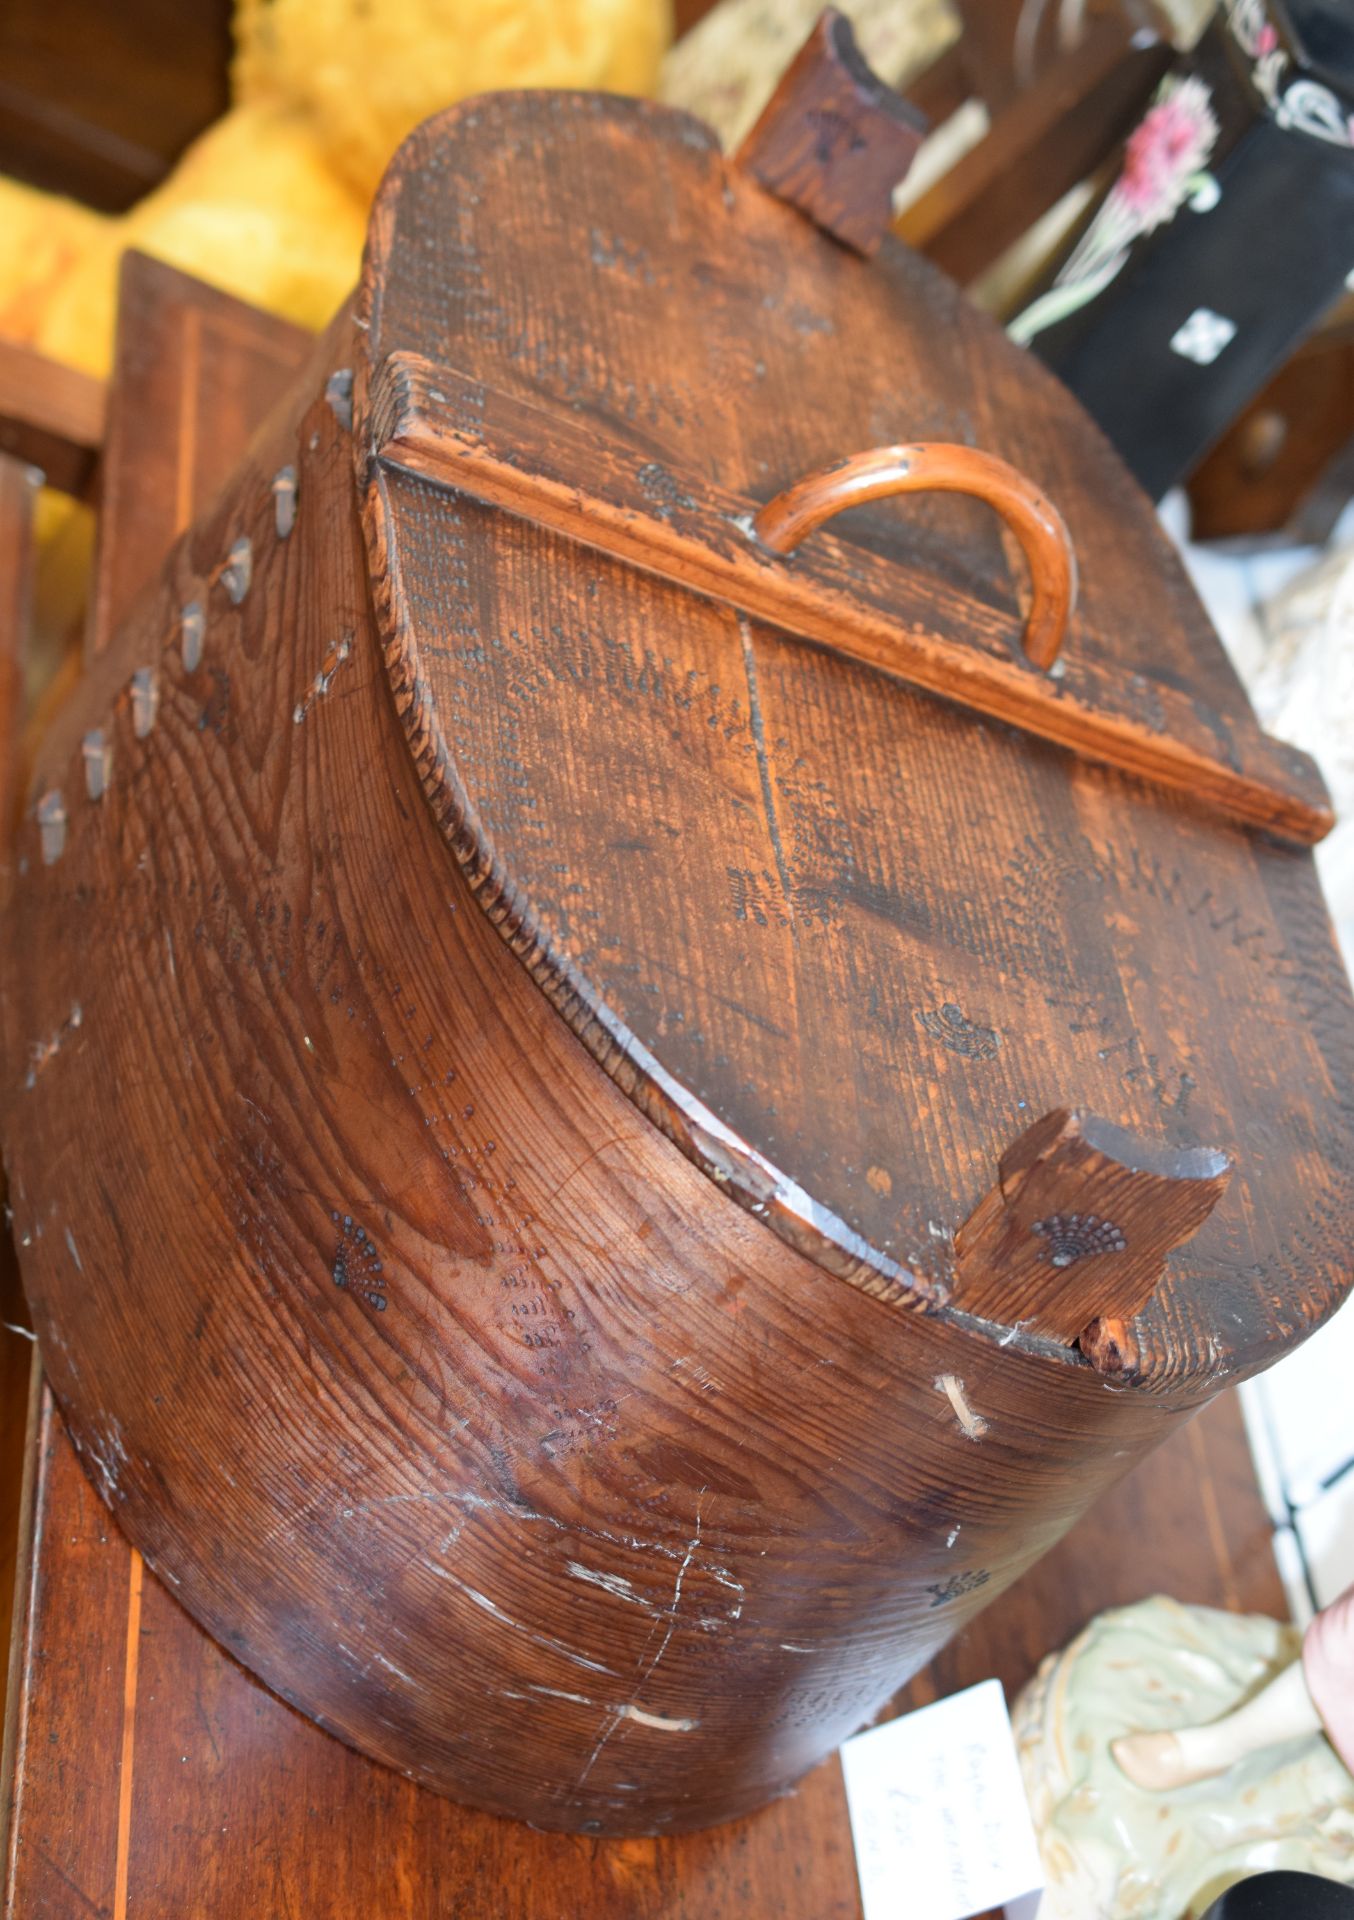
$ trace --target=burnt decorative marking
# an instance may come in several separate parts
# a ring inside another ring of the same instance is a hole
[[[1058,1213],[1032,1223],[1034,1232],[1049,1241],[1048,1257],[1051,1265],[1061,1269],[1086,1256],[1125,1252],[1127,1245],[1125,1234],[1112,1222],[1094,1214]]]
[[[297,480],[295,468],[287,464],[276,473],[271,484],[275,513],[275,527],[278,538],[285,540],[290,536],[295,523],[297,496]]]
[[[859,129],[843,114],[831,108],[815,110],[806,116],[806,120],[813,133],[815,159],[820,167],[827,168],[844,153],[853,153],[865,149],[866,141]]]
[[[995,1057],[1002,1043],[999,1030],[971,1021],[955,1003],[945,1003],[940,1009],[919,1012],[917,1017],[922,1027],[948,1050],[963,1057],[985,1060]]]
[[[43,795],[38,802],[35,811],[39,829],[42,858],[45,865],[52,865],[61,857],[65,847],[68,816],[61,791],[54,789]]]
[[[642,246],[619,235],[609,235],[594,226],[590,231],[589,253],[593,264],[605,270],[616,270],[623,277],[650,285],[655,284],[655,275],[649,263],[649,256]]]
[[[152,667],[142,667],[133,674],[130,685],[133,730],[138,739],[145,739],[154,727],[158,711],[160,693],[158,676]]]
[[[640,487],[656,518],[669,521],[675,509],[693,510],[698,504],[668,469],[658,462],[648,462],[638,470],[636,477]]]
[[[376,1245],[362,1227],[348,1214],[331,1211],[331,1220],[339,1229],[339,1237],[331,1267],[331,1276],[336,1287],[354,1292],[378,1312],[385,1312],[387,1303],[382,1263]]]
[[[252,578],[252,547],[248,538],[242,536],[232,544],[220,574],[220,582],[233,605],[239,605],[248,593]]]
[[[951,1575],[944,1582],[928,1584],[925,1589],[932,1596],[931,1607],[935,1608],[976,1591],[988,1582],[991,1573],[986,1569],[977,1569]]]
[[[84,766],[86,790],[89,798],[95,801],[101,799],[108,786],[111,775],[112,748],[102,728],[95,728],[85,732],[81,742],[81,752]]]
[[[201,663],[205,631],[205,617],[201,604],[192,600],[182,610],[180,624],[181,654],[185,672],[194,673]]]

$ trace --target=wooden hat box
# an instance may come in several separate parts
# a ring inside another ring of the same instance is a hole
[[[735,164],[697,122],[653,106],[588,95],[494,95],[426,124],[398,155],[375,206],[361,290],[38,744],[7,913],[4,1145],[16,1234],[47,1367],[86,1465],[129,1538],[224,1646],[325,1728],[436,1789],[542,1826],[636,1834],[716,1823],[784,1792],[1211,1395],[1287,1352],[1342,1299],[1354,1173],[1354,1022],[1309,850],[1330,817],[1311,763],[1264,737],[1146,501],[1066,394],[922,261],[877,235],[915,130],[860,70],[829,19]]]

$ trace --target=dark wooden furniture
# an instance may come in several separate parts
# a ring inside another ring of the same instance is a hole
[[[116,7],[93,0],[8,0],[0,13],[0,171],[106,210],[124,210],[155,186],[191,139],[225,111],[228,102],[229,0],[120,0]]]
[[[1337,1303],[1346,1282],[1348,993],[1302,844],[1326,823],[1310,766],[1265,742],[1152,518],[1070,404],[926,266],[888,246],[869,265],[725,164],[690,122],[641,106],[541,94],[474,103],[419,133],[377,205],[366,281],[211,500],[186,484],[187,527],[39,746],[12,913],[5,1133],[16,1225],[46,1362],[92,1476],[131,1536],[199,1621],[323,1725],[457,1795],[543,1823],[642,1832],[725,1819],[782,1789],[851,1729],[1222,1383],[1266,1363]],[[867,506],[787,559],[807,473],[882,441],[898,463],[956,429],[1020,471],[1038,609],[1062,505],[1083,583],[1051,678],[990,505],[947,495]],[[981,1252],[994,1179],[1024,1240],[1007,1295]],[[1085,1121],[1029,1132],[1072,1088],[1163,1153]],[[1032,1249],[1060,1293],[1057,1328],[1025,1325]],[[502,244],[533,207],[529,257]]]
[[[202,1632],[120,1536],[84,1475],[48,1397],[39,1409],[33,1451],[33,1556],[27,1561],[6,1783],[5,1920],[180,1920],[199,1913],[215,1920],[351,1920],[356,1913],[396,1920],[624,1920],[860,1920],[855,1867],[838,1761],[826,1761],[785,1798],[733,1825],[678,1838],[616,1840],[545,1833],[453,1804],[366,1760],[325,1735],[263,1688]],[[995,1674],[1012,1698],[1046,1652],[1066,1641],[1095,1610],[1162,1591],[1205,1605],[1284,1615],[1284,1604],[1235,1400],[1227,1395],[1144,1463],[995,1607],[971,1623],[893,1705],[903,1710]]]
[[[1349,302],[1275,374],[1188,478],[1192,536],[1200,541],[1255,546],[1319,545],[1329,538],[1354,492],[1354,301]]]
[[[0,452],[11,460],[40,469],[51,486],[79,497],[88,494],[104,437],[105,393],[102,383],[81,372],[45,358],[31,350],[6,343],[0,359]]]
[[[964,284],[976,278],[1070,190],[1098,171],[1137,121],[1172,59],[1168,22],[1151,0],[1092,0],[1072,22],[1058,6],[1032,8],[1018,0],[958,0],[961,35],[940,59],[908,85],[908,98],[936,126],[971,98],[981,100],[991,115],[990,132],[898,217],[896,232]]]

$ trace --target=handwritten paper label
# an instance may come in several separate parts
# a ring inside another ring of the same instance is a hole
[[[866,1920],[960,1920],[1003,1907],[1009,1920],[1032,1920],[1038,1909],[1043,1875],[1002,1689],[995,1678],[853,1738],[840,1750]]]

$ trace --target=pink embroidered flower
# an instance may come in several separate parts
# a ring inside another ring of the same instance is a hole
[[[1122,171],[1049,289],[1034,300],[1008,324],[1009,336],[1026,346],[1039,332],[1071,315],[1104,290],[1124,267],[1136,240],[1173,218],[1187,199],[1202,214],[1217,204],[1220,188],[1204,168],[1219,134],[1207,85],[1196,76],[1166,76],[1150,109],[1128,140]]]
[[[1193,177],[1202,171],[1220,131],[1210,105],[1208,87],[1193,75],[1163,85],[1157,100],[1128,140],[1123,168],[1112,195],[1131,216],[1137,231],[1145,234],[1171,218],[1187,198]]]

